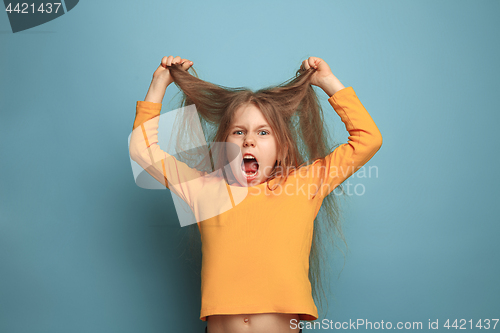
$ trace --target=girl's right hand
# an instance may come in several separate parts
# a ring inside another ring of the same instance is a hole
[[[179,56],[174,57],[172,56],[166,56],[162,58],[160,66],[156,70],[153,75],[153,79],[162,82],[167,86],[171,84],[173,80],[167,67],[165,66],[169,66],[172,64],[181,64],[181,69],[188,70],[193,64],[193,62],[186,59],[183,59]]]

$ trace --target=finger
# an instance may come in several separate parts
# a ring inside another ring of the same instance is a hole
[[[167,61],[168,57],[166,56],[164,56],[161,61],[161,64],[164,68],[167,64]]]
[[[317,59],[319,58],[313,57],[309,57],[308,60],[310,66],[316,69],[317,69]]]
[[[173,60],[172,62],[173,64],[177,64],[181,63],[181,58],[180,56],[176,56]]]
[[[320,58],[316,58],[316,60],[315,64],[317,68],[319,68],[321,63],[324,61]]]
[[[302,68],[304,68],[306,70],[310,68],[310,67],[307,60],[304,60],[302,63]]]
[[[185,66],[190,64],[191,63],[192,65],[192,62],[187,59],[181,59],[181,65]]]
[[[193,62],[186,59],[182,59],[182,64],[181,68],[185,70],[189,69],[192,66]]]
[[[174,57],[170,55],[169,57],[168,55],[167,62],[167,66],[171,66],[172,62],[172,61],[174,58]]]

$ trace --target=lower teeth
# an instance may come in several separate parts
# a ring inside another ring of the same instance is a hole
[[[256,175],[257,172],[252,173],[246,172],[244,173],[248,176],[252,176]]]

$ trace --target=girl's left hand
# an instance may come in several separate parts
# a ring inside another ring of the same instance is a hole
[[[315,73],[312,74],[311,79],[311,84],[315,85],[323,89],[323,86],[328,79],[333,76],[333,74],[329,66],[323,59],[316,57],[310,57],[302,62],[301,68],[306,70],[312,67],[316,69]]]

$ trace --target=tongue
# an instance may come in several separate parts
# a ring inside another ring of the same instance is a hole
[[[258,163],[254,160],[244,160],[244,170],[245,172],[249,172],[253,173],[257,171],[258,167]]]

